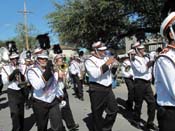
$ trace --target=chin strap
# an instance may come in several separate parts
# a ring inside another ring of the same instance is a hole
[[[139,56],[143,56],[142,55],[138,49],[137,47],[135,50],[137,55]]]
[[[101,58],[102,58],[99,54],[97,49],[95,49],[95,51],[98,57]]]
[[[170,30],[173,36],[174,42],[175,40],[175,35],[172,25],[170,26]]]

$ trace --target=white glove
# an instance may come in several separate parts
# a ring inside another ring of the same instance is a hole
[[[64,100],[63,99],[59,105],[60,108],[62,108],[66,106],[66,101]]]

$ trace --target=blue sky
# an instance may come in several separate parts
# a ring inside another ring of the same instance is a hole
[[[16,36],[15,32],[15,28],[18,23],[21,22],[23,23],[24,22],[24,18],[23,14],[19,13],[19,11],[23,11],[24,7],[24,0],[1,0],[0,9],[1,14],[0,17],[1,17],[0,24],[0,40],[9,40],[15,36]],[[27,11],[33,12],[27,15],[27,21],[28,25],[34,25],[38,32],[41,33],[46,33],[50,31],[49,27],[48,22],[45,18],[46,15],[54,11],[55,9],[51,1],[53,0],[26,0]],[[63,4],[63,0],[54,0],[57,2],[62,2]],[[56,41],[55,38],[51,38],[53,43],[54,42]],[[51,36],[54,34],[50,34]]]

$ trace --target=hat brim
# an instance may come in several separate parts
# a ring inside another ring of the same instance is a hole
[[[162,37],[166,37],[165,34],[166,31],[168,27],[172,24],[175,19],[175,12],[173,12],[169,14],[162,23],[160,29],[160,33]]]
[[[146,48],[142,45],[141,45],[136,48],[138,49],[144,49]]]
[[[139,42],[137,42],[131,46],[134,48],[135,48],[141,45],[141,43]]]
[[[133,49],[130,50],[126,53],[131,54],[135,54],[135,50]]]
[[[102,42],[101,41],[97,41],[99,42],[96,42],[92,44],[92,48],[97,48],[102,46]]]
[[[54,59],[58,59],[63,58],[63,55],[56,55]]]
[[[103,51],[108,49],[106,48],[108,47],[104,46],[97,49],[100,51]]]
[[[8,58],[12,59],[19,58],[19,55],[17,54],[15,55],[13,55]]]
[[[33,53],[35,54],[39,54],[42,53],[43,49],[42,49],[36,48],[38,49],[35,49]]]
[[[37,56],[37,58],[49,59],[48,58],[48,56]]]
[[[30,59],[25,59],[25,61],[29,62],[33,60]]]

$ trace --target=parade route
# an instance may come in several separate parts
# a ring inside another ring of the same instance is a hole
[[[75,120],[79,125],[79,131],[92,131],[92,124],[91,115],[90,102],[88,94],[88,87],[86,86],[84,86],[84,101],[81,101],[74,96],[73,93],[74,93],[72,89],[71,88],[66,91],[68,91],[70,104],[73,114]],[[125,109],[124,105],[127,98],[127,89],[124,83],[112,90],[115,92],[116,99],[118,102],[119,109],[116,120],[113,127],[113,131],[133,131],[146,130],[144,129],[138,129],[131,124],[132,118],[132,114]],[[3,92],[3,93],[0,97],[0,131],[10,131],[12,126],[10,116],[8,104],[7,100],[6,87],[4,87]],[[25,126],[25,131],[37,131],[34,114],[33,113],[32,109],[28,109],[30,110],[25,110],[25,122],[24,120]],[[147,120],[147,106],[144,101],[143,105],[141,118],[145,121]],[[157,121],[155,116],[155,122],[157,126]],[[48,131],[50,126],[48,124]]]

